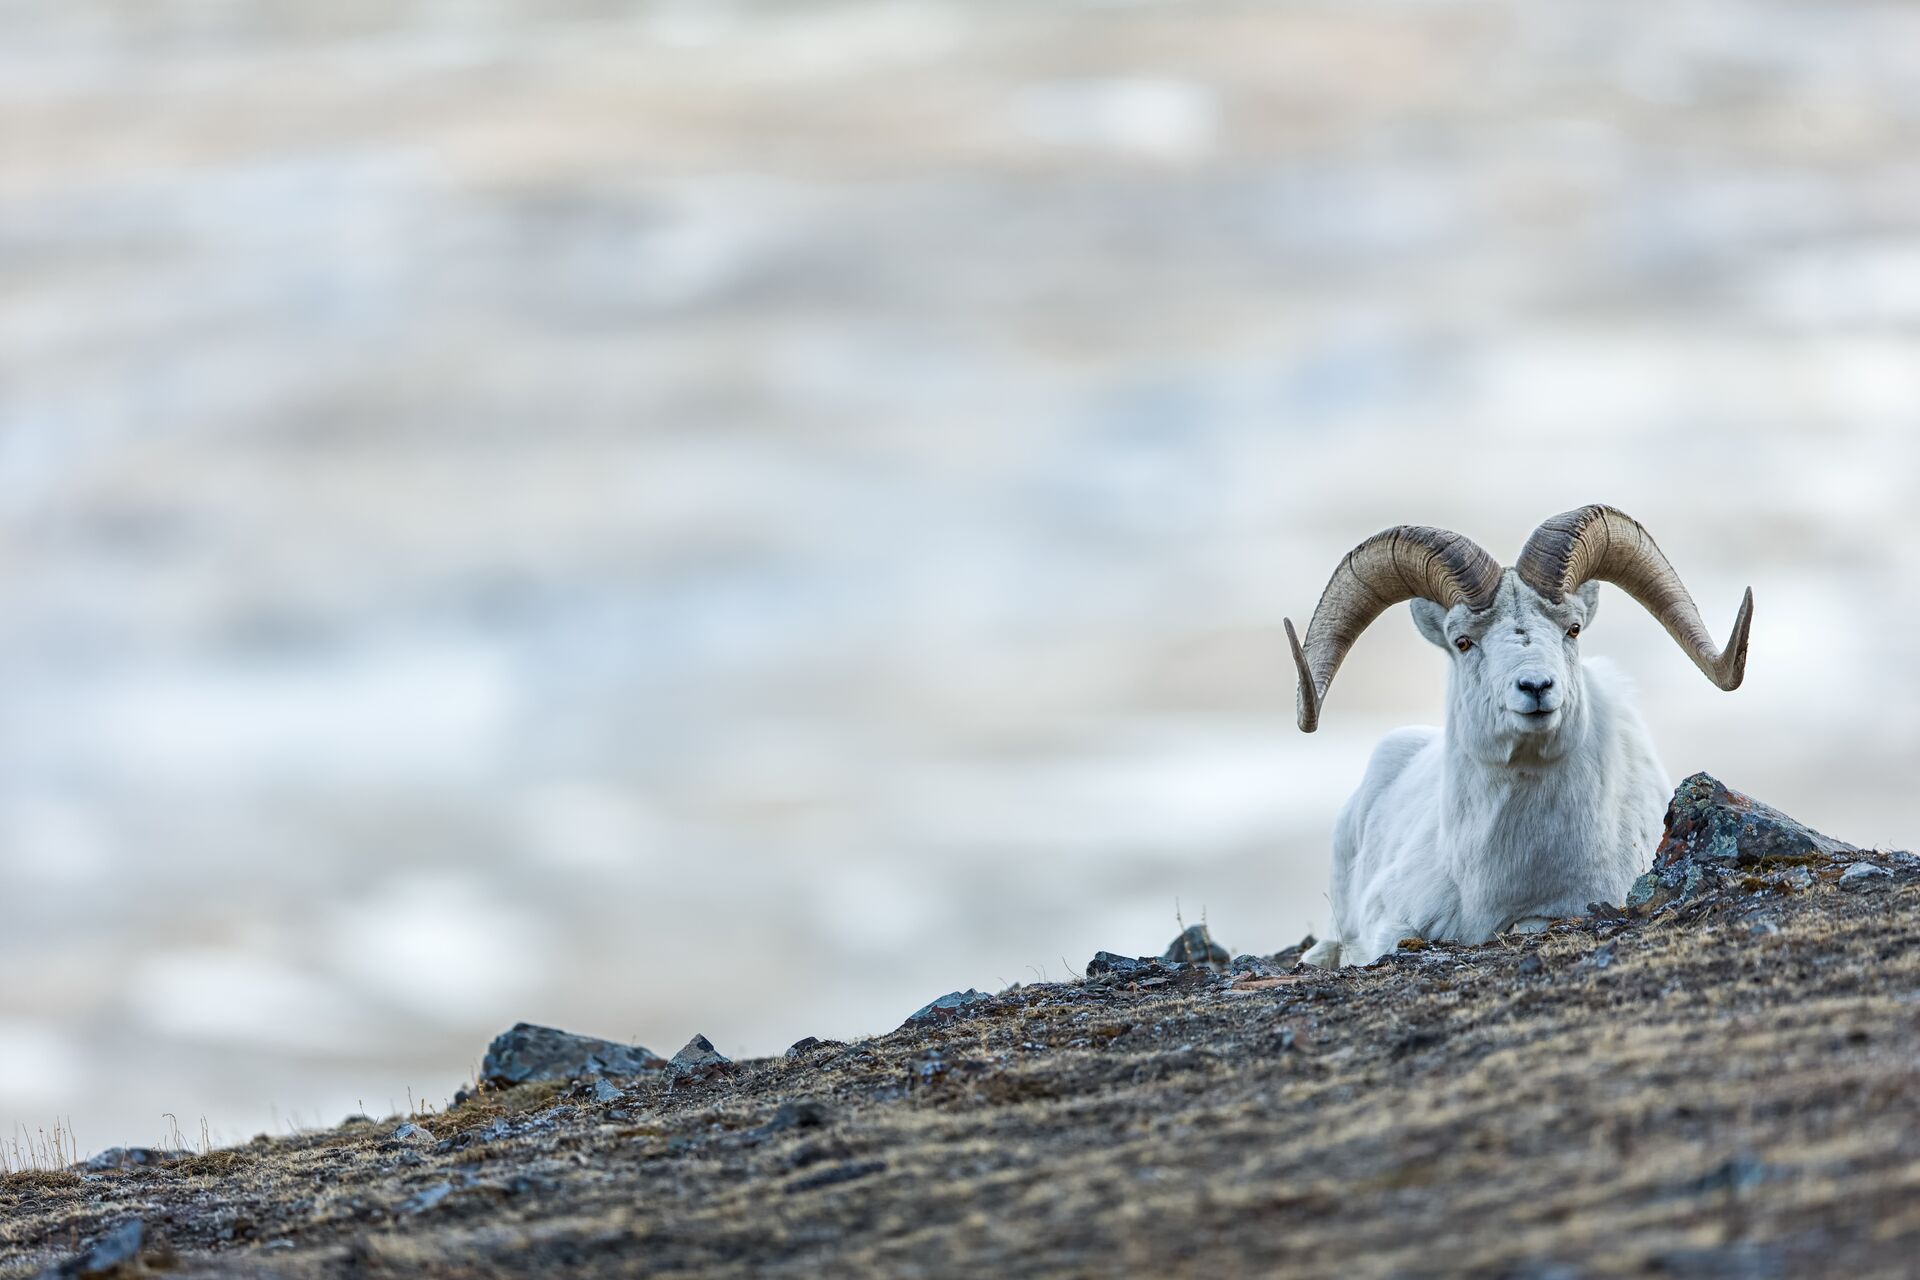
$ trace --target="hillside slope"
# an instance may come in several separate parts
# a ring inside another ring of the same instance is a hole
[[[1292,969],[1293,952],[1221,966],[1101,957],[1086,980],[954,998],[877,1039],[798,1048],[785,1059],[731,1064],[698,1051],[634,1076],[487,1090],[406,1130],[397,1119],[110,1170],[16,1174],[0,1184],[0,1274],[119,1274],[152,1265],[195,1275],[868,1274],[1617,1274],[1905,1274],[1920,1239],[1920,859],[1828,842],[1701,776],[1677,793],[1661,855],[1626,907],[1482,947],[1415,946],[1365,970]]]

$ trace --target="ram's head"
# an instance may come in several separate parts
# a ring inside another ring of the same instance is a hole
[[[1595,616],[1598,583],[1611,582],[1649,610],[1714,685],[1735,690],[1743,679],[1752,609],[1752,590],[1747,590],[1726,647],[1716,648],[1687,589],[1644,527],[1611,506],[1592,505],[1548,519],[1530,536],[1515,566],[1505,570],[1478,545],[1460,534],[1428,527],[1400,526],[1375,534],[1344,557],[1321,596],[1302,643],[1290,619],[1284,623],[1299,677],[1297,718],[1303,732],[1316,729],[1325,695],[1346,654],[1365,628],[1389,606],[1411,600],[1418,629],[1454,657],[1453,711],[1478,719],[1490,734],[1510,739],[1551,733],[1579,711],[1578,639]]]

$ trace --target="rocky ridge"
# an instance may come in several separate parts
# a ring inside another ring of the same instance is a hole
[[[1920,1236],[1910,1197],[1920,1151],[1920,859],[1830,839],[1702,774],[1677,790],[1652,868],[1622,904],[1479,947],[1416,941],[1368,968],[1329,972],[1297,965],[1300,948],[1234,958],[1198,925],[1156,958],[1097,954],[1081,980],[943,995],[887,1034],[853,1044],[804,1039],[780,1058],[730,1062],[699,1035],[670,1060],[643,1049],[520,1024],[493,1042],[477,1085],[446,1113],[368,1121],[219,1152],[109,1152],[82,1165],[0,1179],[0,1276],[108,1276],[167,1269],[195,1275],[872,1274],[1346,1273],[1351,1274],[1901,1274]]]

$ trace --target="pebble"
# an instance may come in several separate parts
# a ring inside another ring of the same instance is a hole
[[[1857,862],[1848,867],[1838,880],[1839,888],[1853,892],[1875,890],[1885,887],[1892,879],[1890,872],[1871,863]]]
[[[918,1027],[942,1024],[953,1020],[975,1006],[992,1001],[993,996],[971,988],[963,992],[956,991],[940,997],[921,1008],[907,1018],[903,1027]]]

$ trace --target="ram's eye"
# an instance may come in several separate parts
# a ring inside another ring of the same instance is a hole
[[[1473,646],[1473,641],[1468,637],[1462,636],[1455,639],[1453,643],[1457,650],[1464,653],[1470,650]]]
[[[1581,624],[1575,623],[1568,628],[1566,634],[1570,638],[1577,638],[1581,632]]]

